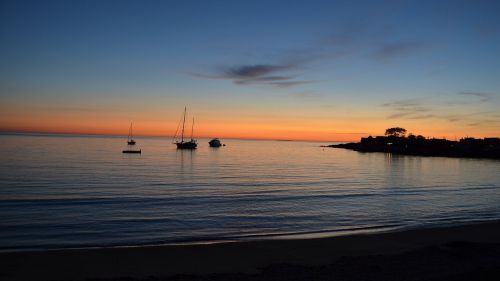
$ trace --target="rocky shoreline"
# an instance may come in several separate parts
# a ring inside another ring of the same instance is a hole
[[[382,136],[362,138],[360,142],[354,143],[335,144],[324,146],[327,147],[340,148],[353,150],[361,152],[380,152],[406,155],[429,156],[459,157],[476,158],[483,158],[500,159],[500,138],[486,138],[482,139],[470,138],[464,138],[457,141],[452,141],[444,139],[426,138],[422,136],[411,136]]]

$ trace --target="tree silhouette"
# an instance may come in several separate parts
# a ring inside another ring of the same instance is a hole
[[[404,137],[407,131],[406,129],[398,127],[392,127],[394,128],[390,128],[386,129],[385,134],[385,135],[389,136],[400,137]]]

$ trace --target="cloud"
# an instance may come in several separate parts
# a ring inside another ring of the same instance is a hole
[[[335,134],[339,134],[344,135],[344,134],[349,135],[367,135],[371,133],[368,132],[335,132]]]
[[[201,78],[214,79],[232,79],[237,81],[254,80],[259,80],[263,81],[268,80],[284,80],[289,79],[292,77],[282,76],[266,76],[273,73],[287,70],[293,68],[293,65],[282,65],[260,64],[255,65],[244,65],[228,67],[222,67],[214,74],[210,74],[190,73],[191,75],[196,76]]]
[[[415,112],[397,112],[399,113],[395,113],[388,116],[387,119],[397,119],[401,118],[412,119],[428,119],[433,118],[436,116],[432,114],[427,114],[415,115]]]
[[[293,81],[275,82],[271,82],[267,84],[270,85],[280,88],[287,88],[305,84],[314,83],[319,82],[316,80],[305,80],[301,81]]]
[[[416,100],[399,100],[401,101],[397,101],[381,104],[381,106],[386,107],[411,107],[421,105],[419,104],[421,103]]]
[[[496,112],[492,111],[468,112],[467,111],[456,114],[445,113],[447,112],[445,108],[434,108],[426,104],[421,100],[414,99],[410,100],[403,100],[385,103],[381,104],[380,106],[388,109],[390,112],[386,119],[403,119],[412,120],[435,119],[444,120],[451,123],[462,122],[476,122],[484,119],[493,120],[498,117],[495,116]],[[447,102],[445,105],[450,106]]]
[[[381,104],[379,106],[386,108],[390,111],[387,117],[389,119],[437,119],[444,120],[451,123],[461,122],[462,123],[467,122],[471,123],[484,122],[492,123],[492,120],[497,120],[494,122],[500,122],[500,114],[496,111],[474,111],[474,107],[467,107],[467,105],[473,103],[472,101],[463,101],[449,100],[445,100],[439,104],[430,105],[428,100],[422,98],[418,99],[414,99],[398,100]],[[499,97],[495,94],[491,93],[477,92],[472,91],[468,92],[464,91],[455,94],[462,96],[478,99],[481,103],[492,102]],[[455,108],[460,105],[462,107]]]
[[[416,115],[408,117],[408,119],[428,119],[436,117],[434,114],[426,114],[424,115]]]
[[[457,95],[468,96],[476,97],[480,98],[481,103],[482,102],[486,102],[490,101],[493,97],[493,95],[488,93],[478,92],[461,92]]]
[[[477,112],[473,112],[458,114],[447,115],[443,115],[443,118],[450,122],[467,121],[478,120],[482,120],[487,119],[492,120],[497,117],[495,115],[496,111],[479,111]]]
[[[280,65],[260,64],[255,65],[246,65],[229,67],[224,69],[223,71],[226,76],[233,79],[242,79],[240,80],[250,79],[261,78],[266,75],[276,72],[290,69],[294,67],[294,65]]]
[[[444,117],[447,121],[451,122],[455,122],[463,120],[467,115],[449,115]]]
[[[485,116],[491,113],[489,112],[473,112],[457,114],[447,114],[442,111],[442,107],[440,110],[436,110],[420,101],[416,100],[400,100],[402,101],[397,101],[381,104],[382,107],[385,107],[392,111],[387,117],[387,119],[402,119],[413,120],[434,119],[438,119],[445,120],[451,123],[467,121],[472,121],[477,116]]]
[[[294,93],[293,96],[298,98],[309,99],[314,99],[323,97],[324,96],[320,94],[315,92],[305,91],[307,92],[302,92]]]
[[[224,79],[231,79],[233,80],[235,84],[241,84],[262,83],[275,83],[281,81],[285,81],[295,78],[292,76],[264,76],[266,77],[246,78],[247,79],[235,78],[227,77]]]
[[[304,84],[317,82],[313,80],[295,80],[298,75],[285,75],[284,73],[300,69],[299,68],[298,64],[255,64],[251,65],[242,65],[227,67],[222,67],[214,74],[209,74],[189,73],[193,76],[206,79],[214,79],[231,80],[234,84],[241,85],[255,84],[266,85],[279,88],[287,88]]]
[[[263,85],[280,88],[287,88],[317,82],[313,80],[301,80],[298,72],[313,67],[317,63],[327,61],[334,62],[351,58],[361,58],[369,54],[369,58],[382,61],[412,54],[427,46],[424,42],[417,39],[401,41],[389,41],[386,29],[357,23],[340,27],[321,39],[312,41],[300,48],[291,48],[269,51],[265,54],[255,54],[251,56],[252,61],[259,58],[260,63],[238,64],[215,68],[207,73],[188,73],[197,78],[225,80],[231,81],[235,84],[244,86],[251,85]]]
[[[387,119],[398,119],[402,118],[411,119],[428,119],[436,117],[432,114],[423,114],[430,112],[432,109],[425,105],[421,101],[414,99],[411,100],[403,100],[397,101],[381,104],[382,107],[390,108],[388,109],[394,112],[388,116]]]
[[[424,48],[426,46],[424,43],[416,41],[399,41],[401,42],[396,42],[385,44],[378,46],[372,54],[372,57],[379,60],[385,60],[392,59],[398,57],[404,57],[417,52]]]
[[[496,119],[483,119],[478,121],[469,123],[468,122],[467,126],[475,127],[479,126],[484,128],[485,127],[493,127],[500,128],[500,120]]]
[[[398,112],[400,113],[395,113],[388,116],[387,119],[397,119],[411,115],[411,113],[403,112]]]
[[[419,113],[426,112],[430,111],[430,108],[429,108],[423,104],[418,100],[415,99],[411,100],[404,100],[396,101],[388,103],[381,104],[382,107],[387,107],[391,109],[392,110],[399,112],[402,116],[411,114],[415,113]],[[404,115],[401,113],[405,113]]]

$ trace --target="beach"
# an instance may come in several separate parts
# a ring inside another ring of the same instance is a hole
[[[494,221],[455,226],[414,229],[395,232],[308,239],[275,240],[189,245],[175,245],[109,248],[75,249],[0,253],[0,261],[2,268],[0,278],[7,281],[22,280],[498,280],[500,276],[500,221]]]

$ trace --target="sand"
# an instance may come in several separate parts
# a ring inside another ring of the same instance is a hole
[[[500,221],[496,221],[457,226],[409,230],[397,232],[310,239],[255,241],[199,245],[148,246],[142,247],[85,249],[0,253],[0,280],[184,280],[500,280]]]

